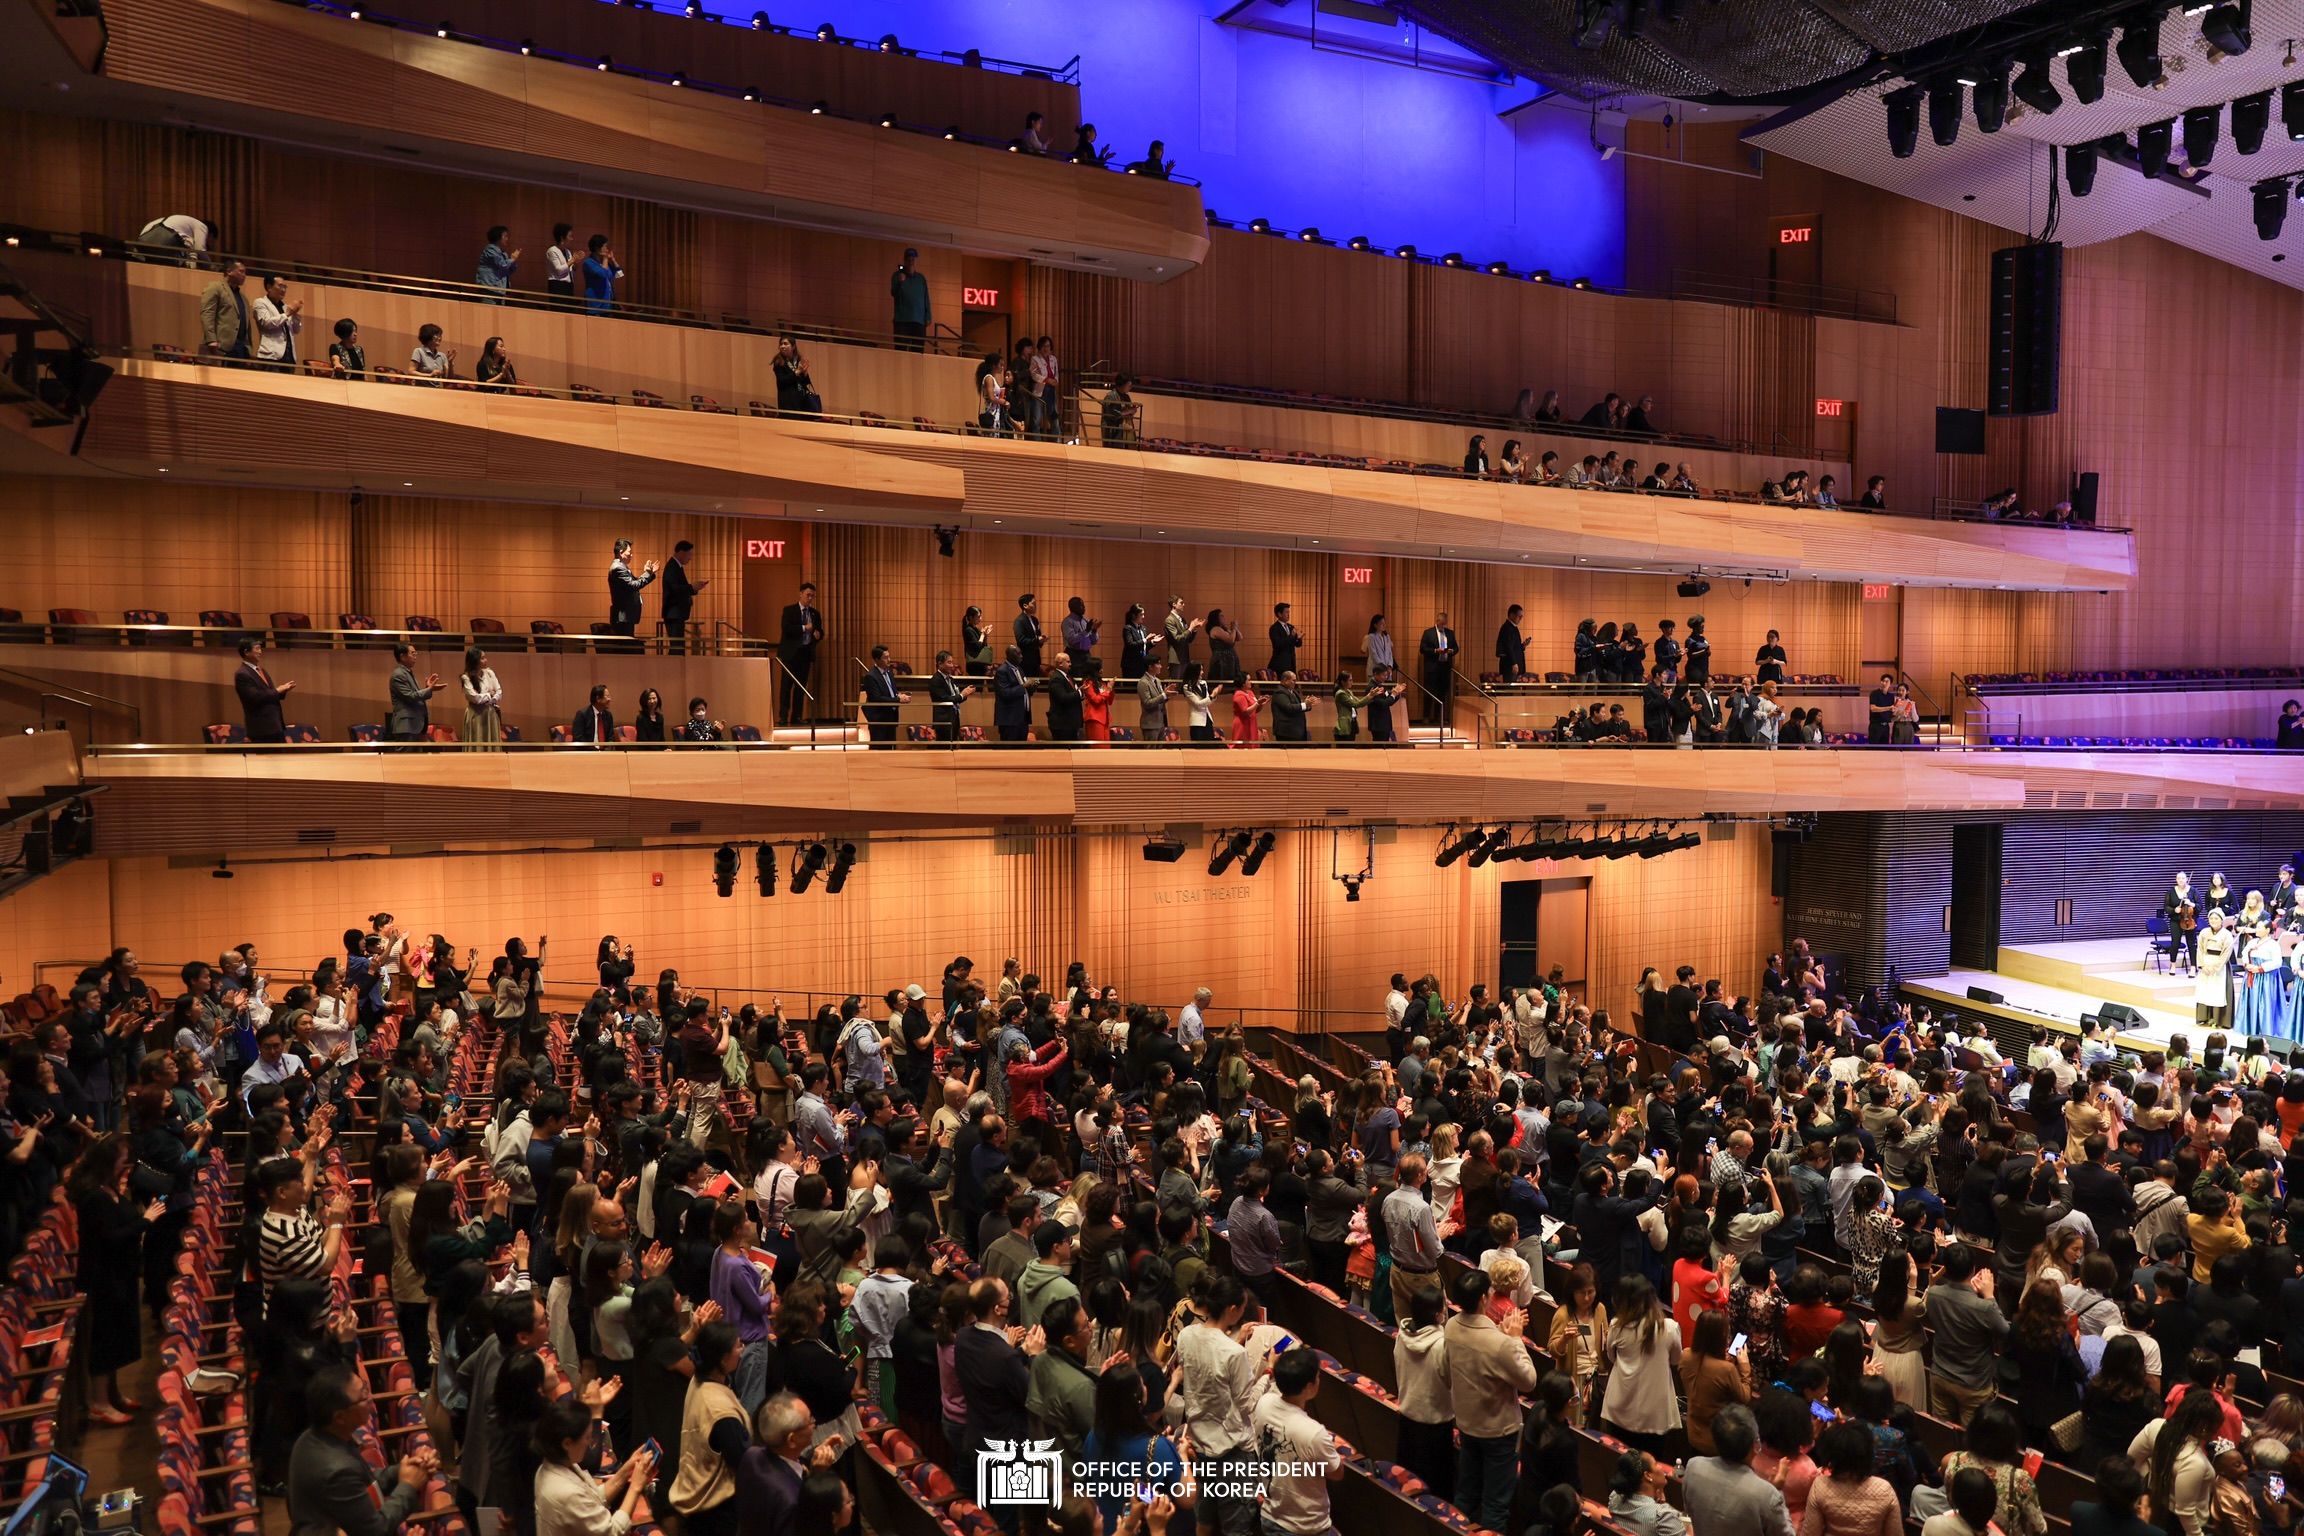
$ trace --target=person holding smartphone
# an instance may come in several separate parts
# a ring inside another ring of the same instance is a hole
[[[1745,1335],[1732,1336],[1729,1312],[1708,1308],[1696,1312],[1692,1341],[1680,1361],[1680,1372],[1688,1403],[1686,1430],[1690,1451],[1703,1455],[1717,1455],[1712,1427],[1720,1410],[1732,1404],[1750,1404],[1754,1392]]]

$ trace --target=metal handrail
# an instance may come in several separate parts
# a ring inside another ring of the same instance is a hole
[[[227,649],[243,638],[255,638],[278,650],[337,651],[381,649],[404,642],[428,651],[478,646],[485,650],[547,654],[671,654],[670,646],[695,644],[686,635],[613,635],[605,633],[366,628],[276,628],[267,621],[229,626],[170,624],[99,623],[30,620],[0,625],[0,644],[33,644],[59,648],[137,647]],[[773,655],[773,642],[749,639],[738,632],[734,644],[717,636],[705,641],[713,650],[687,653],[756,657]],[[91,646],[82,636],[101,637]]]
[[[0,667],[0,674],[38,685],[42,691],[36,697],[36,705],[52,701],[76,705],[86,711],[89,746],[95,746],[97,709],[101,705],[124,712],[129,718],[132,737],[141,737],[141,709],[131,702],[86,690],[14,668]]]
[[[1779,308],[1830,317],[1896,323],[1898,298],[1893,291],[1843,287],[1673,268],[1668,295],[1697,301],[1731,303],[1767,308]]]

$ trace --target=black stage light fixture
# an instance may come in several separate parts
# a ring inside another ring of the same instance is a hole
[[[1339,877],[1343,886],[1345,900],[1350,903],[1360,902],[1362,898],[1362,889],[1366,876],[1356,873]]]
[[[1207,872],[1211,877],[1220,876],[1226,872],[1234,862],[1244,856],[1249,850],[1252,840],[1251,833],[1240,831],[1232,834],[1217,845],[1208,863]]]
[[[695,20],[702,19],[705,15],[705,9],[700,0],[690,0],[684,9],[684,13],[688,19]]]
[[[1620,831],[1613,837],[1606,840],[1599,850],[1602,856],[1611,860],[1619,860],[1628,856],[1635,851],[1635,844],[1629,840]]]
[[[762,99],[762,93],[758,87],[748,87],[742,93],[741,99],[748,103],[756,103]]]
[[[879,51],[885,54],[892,54],[900,51],[900,44],[898,38],[895,34],[889,33],[879,40],[878,47]]]
[[[1299,232],[1298,239],[1306,243],[1329,243],[1323,241],[1317,226],[1308,226]]]
[[[2116,51],[2120,63],[2134,85],[2141,89],[2151,87],[2163,74],[2159,38],[2163,9],[2155,4],[2125,21]]]
[[[824,844],[818,841],[795,847],[791,874],[790,887],[794,895],[804,894],[823,867],[828,855]]]
[[[220,880],[228,880],[236,878],[236,872],[229,867],[228,856],[219,857],[218,866],[210,872],[210,878]],[[28,858],[31,840],[28,836],[26,843]]]
[[[2196,168],[2210,164],[2220,134],[2221,110],[2215,103],[2186,110],[2181,119],[2183,143],[2188,164]]]
[[[714,882],[718,895],[724,899],[732,896],[739,865],[738,852],[732,844],[723,844],[713,854]]]
[[[452,35],[453,27],[449,22],[443,22],[435,28],[435,37],[441,39],[447,39]]]
[[[2067,80],[2078,104],[2091,105],[2102,99],[2107,71],[2108,35],[2100,30],[2072,47],[2066,58]]]
[[[1485,839],[1485,831],[1475,825],[1470,830],[1458,833],[1451,829],[1453,835],[1444,841],[1434,860],[1435,867],[1445,868],[1457,862]]]
[[[598,57],[595,69],[599,72],[609,72],[614,68],[611,56],[605,54]]]
[[[942,136],[945,141],[955,141],[960,137],[961,131],[958,125],[952,125],[947,128]]]
[[[2289,183],[2276,180],[2257,183],[2253,189],[2253,211],[2255,224],[2260,240],[2268,242],[2278,238],[2284,226],[2289,198]]]
[[[778,881],[778,854],[774,844],[762,843],[755,848],[755,880],[761,897],[771,897],[776,894]]]
[[[1974,114],[1979,130],[1988,134],[1999,132],[2004,125],[2010,90],[2009,68],[2005,62],[1997,62],[1983,68],[1973,84],[1971,92]]]
[[[1638,841],[1636,848],[1638,856],[1643,860],[1650,860],[1661,856],[1672,850],[1672,839],[1660,831],[1653,831]]]
[[[2065,147],[2062,151],[2067,184],[2074,197],[2086,197],[2094,186],[2098,160],[2098,153],[2094,142]]]
[[[810,115],[825,115],[829,109],[828,101],[820,99],[811,104]]]
[[[933,526],[933,532],[938,544],[938,555],[943,558],[955,558],[956,542],[960,529],[956,526],[940,526]]]
[[[2291,141],[2304,140],[2304,81],[2292,81],[2281,87],[2280,99],[2281,119],[2284,130]]]
[[[1888,137],[1892,155],[1898,159],[1909,158],[1916,152],[1921,106],[1925,93],[1919,85],[1910,84],[1889,93],[1885,98]]]
[[[1185,844],[1181,839],[1162,835],[1148,838],[1142,846],[1142,856],[1145,861],[1172,864],[1178,862],[1185,851]]]
[[[2016,98],[2028,108],[2043,115],[2053,114],[2063,103],[2062,95],[2055,84],[2050,56],[2042,52],[2025,60],[2023,71],[2014,81],[2011,88]]]
[[[826,877],[825,891],[829,894],[837,894],[841,892],[857,860],[857,848],[853,842],[843,841],[838,844],[831,867]]]
[[[522,57],[528,57],[533,55],[535,48],[534,40],[523,38],[519,45],[519,51]]]
[[[1496,857],[1510,842],[1513,832],[1508,824],[1489,831],[1480,846],[1472,850],[1467,863],[1472,867],[1480,867]]]
[[[1553,276],[1549,269],[1539,268],[1529,274],[1529,281],[1541,284],[1550,284],[1554,282]]]
[[[1685,599],[1699,598],[1706,595],[1711,590],[1709,582],[1699,575],[1693,575],[1677,585],[1676,591],[1678,596]]]
[[[763,10],[756,10],[751,16],[751,26],[753,30],[758,31],[766,30],[769,25],[768,13]]]
[[[1950,147],[1957,142],[1964,103],[1963,88],[1957,79],[1943,79],[1927,86],[1928,119],[1933,140],[1939,147]]]
[[[2173,145],[2174,119],[2169,119],[2143,125],[2137,129],[2136,151],[2139,171],[2148,178],[2156,178],[2165,171]]]
[[[1502,261],[1492,261],[1486,265],[1484,270],[1490,275],[1509,275],[1509,264]]]
[[[1461,267],[1465,265],[1465,260],[1460,252],[1449,252],[1442,258],[1442,265],[1449,267]]]
[[[1348,245],[1349,250],[1364,252],[1371,250],[1372,244],[1368,237],[1364,235],[1356,235],[1349,240]]]
[[[1572,289],[1583,291],[1593,291],[1597,285],[1588,277],[1580,276],[1572,281],[1569,285]]]
[[[1701,845],[1704,836],[1699,832],[1691,830],[1678,833],[1672,840],[1674,846],[1680,850],[1692,849]]]
[[[2254,155],[2260,150],[2268,128],[2270,116],[2270,91],[2265,91],[2234,100],[2230,105],[2230,130],[2235,150],[2242,155]]]
[[[1405,244],[1395,249],[1394,254],[1401,259],[1416,260],[1418,255],[1417,247],[1413,244]]]
[[[1264,863],[1276,845],[1276,832],[1266,830],[1257,835],[1253,845],[1241,864],[1241,873],[1245,876],[1252,877],[1259,873]]]
[[[837,40],[837,31],[834,25],[827,21],[820,24],[814,34],[816,40],[820,42],[828,42]]]
[[[2213,5],[2201,19],[2201,35],[2210,45],[2226,56],[2239,56],[2248,52],[2253,41],[2247,4],[2226,2]]]
[[[685,87],[687,83],[687,78],[684,71],[675,70],[671,75],[669,83],[675,87]]]

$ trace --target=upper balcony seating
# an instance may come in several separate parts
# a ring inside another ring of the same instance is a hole
[[[1971,673],[1963,681],[1975,692],[2025,692],[2054,687],[2126,687],[2146,690],[2212,683],[2226,689],[2304,685],[2304,668],[2286,667],[2127,669],[2104,671],[2061,671],[2013,673]]]

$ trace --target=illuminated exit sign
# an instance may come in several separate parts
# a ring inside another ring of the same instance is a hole
[[[986,309],[996,309],[1000,304],[1001,290],[994,287],[963,286],[963,304],[965,308]]]
[[[1373,581],[1373,567],[1343,567],[1342,572],[1343,583],[1347,585],[1371,585]]]
[[[1815,403],[1815,414],[1821,418],[1839,418],[1844,415],[1845,403],[1843,399],[1829,398],[1818,398]]]
[[[745,543],[745,558],[755,560],[780,560],[785,558],[786,540],[776,539],[746,538]]]
[[[1813,238],[1813,226],[1793,226],[1780,229],[1779,234],[1780,243],[1789,245],[1811,243]]]
[[[1868,602],[1886,602],[1893,598],[1893,584],[1868,582],[1862,584],[1862,600]]]

